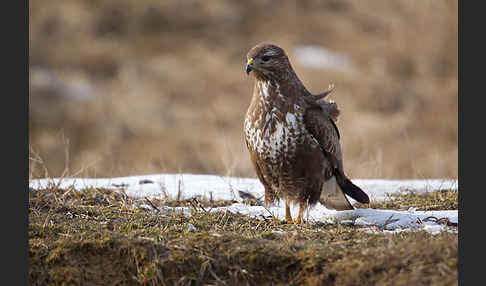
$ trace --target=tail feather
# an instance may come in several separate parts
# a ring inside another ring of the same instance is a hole
[[[347,178],[342,174],[336,173],[336,178],[339,185],[345,194],[348,195],[357,201],[361,203],[369,203],[370,201],[368,195],[360,188],[354,184]]]
[[[342,210],[353,210],[354,208],[346,197],[343,191],[337,181],[335,176],[334,176],[324,183],[322,187],[322,191],[320,195],[319,202],[329,209],[333,209],[341,211]]]

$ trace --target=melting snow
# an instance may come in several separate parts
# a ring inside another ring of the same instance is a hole
[[[278,205],[268,207],[260,206],[250,206],[243,203],[244,198],[240,197],[239,191],[243,191],[251,194],[255,197],[263,200],[264,189],[258,179],[230,177],[211,175],[177,174],[156,174],[151,175],[96,179],[90,178],[36,179],[29,182],[29,188],[42,189],[53,185],[63,188],[73,187],[79,190],[90,187],[114,189],[123,189],[127,195],[136,198],[173,198],[186,199],[194,197],[217,200],[234,200],[238,202],[226,207],[211,208],[211,211],[226,211],[260,217],[268,217],[272,216],[282,219],[285,214],[283,201]],[[438,233],[445,230],[450,230],[445,222],[458,224],[458,210],[436,211],[417,211],[412,205],[408,210],[400,211],[394,210],[358,209],[347,211],[330,210],[317,203],[308,213],[307,220],[312,221],[319,221],[331,223],[350,223],[360,226],[370,227],[370,231],[374,228],[388,232],[397,232],[407,230],[423,229],[431,233]],[[408,190],[422,192],[445,189],[457,190],[458,182],[454,179],[399,180],[356,179],[352,181],[367,193],[372,201],[380,201],[386,198],[386,193],[396,193]],[[173,208],[189,214],[189,209],[181,207]],[[298,206],[292,206],[292,213],[297,214]],[[351,203],[356,202],[348,197]]]

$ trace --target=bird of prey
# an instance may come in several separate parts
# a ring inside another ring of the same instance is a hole
[[[345,194],[362,203],[369,203],[369,197],[344,174],[339,132],[335,122],[339,113],[336,104],[322,99],[334,89],[332,87],[322,94],[311,94],[304,86],[295,73],[284,50],[276,45],[268,44],[259,44],[251,49],[247,55],[246,73],[254,75],[254,88],[252,98],[244,120],[244,133],[251,160],[259,180],[265,188],[265,204],[271,204],[285,198],[285,221],[299,224],[303,222],[303,214],[305,210],[319,202],[327,208],[339,210],[353,209]],[[290,211],[290,203],[299,205],[299,213],[293,222]]]

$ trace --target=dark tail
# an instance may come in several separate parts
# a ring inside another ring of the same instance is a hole
[[[335,172],[335,175],[338,183],[341,188],[346,195],[348,195],[357,201],[361,203],[369,203],[370,201],[368,195],[360,188],[351,182],[345,175],[340,172]]]

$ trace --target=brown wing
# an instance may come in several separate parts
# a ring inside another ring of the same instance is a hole
[[[334,176],[337,184],[336,189],[329,188],[327,189],[323,189],[323,193],[321,194],[321,202],[327,206],[336,204],[340,208],[353,209],[343,192],[359,202],[364,203],[369,203],[369,198],[366,193],[348,179],[344,172],[342,158],[341,148],[339,140],[340,138],[339,132],[335,124],[328,114],[319,108],[312,107],[307,110],[305,116],[305,122],[307,130],[316,138],[332,168],[332,173]],[[337,207],[332,207],[337,209]]]
[[[354,209],[346,197],[340,185],[342,170],[342,154],[339,140],[340,136],[337,127],[331,118],[328,113],[324,112],[320,107],[314,107],[307,110],[305,116],[305,122],[307,130],[312,134],[319,143],[331,167],[331,177],[325,179],[319,201],[328,208],[339,210],[350,210]]]
[[[343,171],[342,156],[340,142],[340,135],[336,125],[327,113],[323,112],[321,108],[317,107],[313,107],[306,110],[305,116],[304,120],[305,120],[306,129],[311,133],[318,142],[325,153],[327,158],[331,161],[333,167]]]

